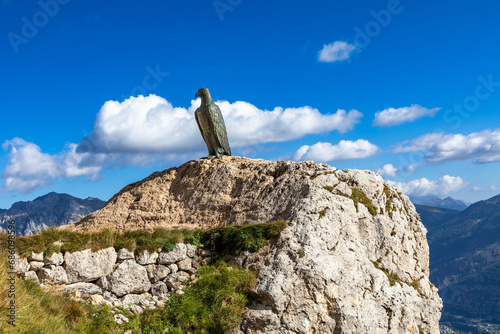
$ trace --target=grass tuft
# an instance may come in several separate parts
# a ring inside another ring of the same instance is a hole
[[[223,260],[214,265],[201,267],[198,273],[199,278],[194,284],[184,289],[184,295],[172,295],[170,300],[163,310],[148,310],[140,316],[140,320],[142,333],[161,333],[166,327],[170,328],[169,333],[228,333],[239,325],[248,299],[247,295],[252,290],[256,283],[255,274],[247,270],[243,270],[227,265]]]
[[[234,225],[214,228],[205,232],[201,239],[204,245],[216,253],[221,254],[238,255],[245,251],[255,252],[266,245],[268,240],[278,237],[281,232],[288,226],[288,222],[282,220],[269,223],[244,225]]]
[[[354,201],[354,204],[356,208],[357,211],[358,209],[356,204],[361,203],[366,206],[371,215],[373,216],[377,214],[377,210],[372,201],[368,198],[364,192],[356,188],[351,188],[352,192],[352,194],[350,198]]]
[[[37,235],[22,237],[16,239],[17,249],[21,255],[27,257],[31,255],[31,252],[43,252],[45,256],[49,256],[55,252],[74,252],[89,249],[95,251],[109,247],[113,247],[117,250],[124,248],[137,254],[145,250],[153,252],[159,249],[167,251],[173,250],[176,243],[189,243],[197,246],[201,244],[201,237],[206,233],[199,230],[191,230],[183,229],[173,230],[161,229],[151,232],[141,230],[129,231],[122,233],[110,230],[106,230],[94,233],[80,233],[50,228]],[[62,246],[54,245],[54,242],[62,242]]]
[[[384,188],[383,192],[386,196],[386,206],[385,210],[391,219],[392,219],[393,215],[392,207],[393,197],[391,192],[390,189],[387,184],[384,184]]]

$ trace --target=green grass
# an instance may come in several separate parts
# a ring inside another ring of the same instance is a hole
[[[214,265],[207,265],[200,268],[197,275],[198,280],[184,289],[184,295],[172,294],[165,307],[146,311],[142,314],[134,315],[123,309],[113,309],[105,305],[91,305],[73,300],[68,296],[55,292],[42,290],[39,285],[31,281],[16,279],[16,328],[7,323],[8,297],[7,266],[3,259],[0,266],[0,333],[47,334],[108,334],[123,333],[130,328],[133,333],[144,334],[162,333],[168,327],[171,333],[228,333],[241,322],[245,307],[248,302],[248,295],[255,285],[256,277],[254,273],[230,266],[221,260]],[[124,314],[130,321],[119,326],[112,317],[118,312]]]
[[[323,188],[328,191],[331,192],[335,189],[335,186],[324,186]]]
[[[394,286],[397,283],[401,283],[402,281],[397,275],[393,273],[389,273],[385,268],[383,268],[381,264],[382,258],[380,258],[376,261],[372,261],[373,265],[378,269],[385,273],[389,280],[390,286]]]
[[[238,255],[245,251],[255,252],[266,245],[268,240],[277,238],[282,231],[288,226],[288,222],[284,221],[276,221],[271,223],[242,225],[234,225],[214,228],[205,232],[201,239],[205,247],[218,254]]]
[[[420,283],[419,280],[415,280],[413,281],[408,284],[409,286],[414,288],[415,290],[419,291],[420,287]]]
[[[386,206],[385,210],[386,212],[392,220],[393,213],[392,210],[392,205],[393,197],[391,192],[390,189],[386,183],[384,186],[384,188],[383,192],[386,196]]]
[[[373,216],[377,214],[377,210],[370,199],[368,198],[364,192],[356,188],[351,188],[352,192],[351,198],[354,202],[357,211],[357,203],[361,203],[366,206],[371,215]]]
[[[255,252],[267,244],[267,240],[276,238],[289,223],[283,221],[270,222],[272,223],[241,225],[234,225],[214,228],[206,231],[198,230],[176,229],[169,230],[165,229],[159,229],[153,232],[139,230],[120,233],[109,230],[93,233],[81,233],[53,228],[46,230],[39,234],[32,236],[17,238],[16,243],[17,249],[20,254],[26,257],[30,256],[32,252],[43,252],[46,257],[55,252],[73,252],[88,249],[96,251],[104,248],[113,247],[117,250],[125,248],[138,254],[144,250],[152,252],[160,249],[168,252],[174,249],[176,243],[188,243],[198,246],[202,244],[219,253],[237,255],[244,251]],[[3,233],[0,237],[0,243],[6,244],[7,234]],[[57,241],[63,242],[62,246],[53,245]]]
[[[216,265],[203,267],[198,271],[199,278],[194,284],[184,289],[184,295],[171,295],[171,299],[163,310],[148,310],[140,316],[141,333],[161,333],[167,327],[171,328],[169,333],[228,333],[237,326],[241,321],[245,307],[248,302],[247,294],[252,290],[256,282],[255,274],[247,270],[242,270],[228,265],[219,260]]]
[[[69,297],[60,293],[42,290],[37,283],[16,278],[17,327],[10,326],[7,322],[8,292],[9,288],[7,262],[1,257],[0,262],[0,333],[80,334],[93,333],[111,334],[124,332],[129,329],[136,333],[163,333],[166,327],[170,328],[169,333],[227,333],[240,323],[248,300],[248,295],[255,285],[256,280],[255,273],[230,266],[220,260],[214,265],[205,265],[198,270],[197,279],[192,285],[185,287],[183,295],[172,294],[165,307],[146,311],[142,314],[134,315],[123,309],[112,309],[104,304],[95,306],[73,300]],[[95,250],[113,246],[118,249],[125,248],[137,252],[143,249],[155,250],[158,248],[173,249],[175,243],[186,242],[197,245],[203,244],[215,253],[215,257],[227,254],[238,254],[244,251],[255,251],[266,245],[268,240],[276,238],[289,225],[284,220],[269,223],[214,228],[207,231],[193,230],[170,230],[160,229],[154,232],[136,231],[121,233],[106,231],[90,234],[85,234],[53,229],[49,229],[38,235],[16,239],[18,251],[25,256],[30,255],[32,251],[48,254],[56,251],[74,251],[90,248]],[[122,325],[116,324],[113,318],[114,312],[122,312],[130,321]],[[6,255],[7,233],[0,233],[0,251]],[[52,245],[56,240],[64,243],[62,247]]]
[[[58,229],[54,228],[50,228],[37,235],[17,238],[16,243],[17,249],[20,254],[26,257],[30,255],[32,251],[38,253],[43,252],[46,257],[55,252],[73,252],[87,249],[98,250],[110,247],[114,247],[117,250],[124,248],[137,254],[144,250],[153,251],[160,249],[167,251],[173,250],[176,243],[190,243],[196,245],[200,245],[200,239],[204,232],[197,230],[180,229],[176,230],[159,229],[153,232],[137,230],[123,233],[107,230],[95,233],[81,233]],[[62,242],[63,246],[57,246],[53,244],[57,241]],[[6,239],[3,235],[0,238]]]

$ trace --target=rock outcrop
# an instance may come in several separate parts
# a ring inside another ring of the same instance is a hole
[[[159,227],[202,228],[234,224],[260,223],[283,219],[291,222],[277,240],[257,253],[245,254],[232,260],[240,265],[257,271],[258,282],[243,321],[236,333],[439,333],[438,325],[442,303],[435,288],[429,281],[429,253],[425,230],[413,205],[408,198],[386,184],[379,175],[371,171],[337,170],[331,166],[309,162],[273,162],[235,157],[222,157],[221,159],[192,161],[179,167],[156,173],[141,181],[127,186],[103,207],[69,228],[80,231],[147,229],[153,230]],[[190,275],[183,271],[179,274],[172,273],[163,281],[171,290]],[[159,254],[158,265],[179,261],[175,254],[185,254],[181,246],[168,255]],[[159,291],[164,288],[161,284],[154,288]]]

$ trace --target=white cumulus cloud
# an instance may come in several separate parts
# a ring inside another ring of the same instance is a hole
[[[1,175],[4,180],[2,188],[7,191],[30,192],[37,188],[46,186],[58,178],[85,176],[95,179],[103,168],[117,168],[124,166],[150,164],[159,161],[185,161],[206,154],[206,149],[194,117],[194,112],[200,104],[200,100],[193,100],[188,108],[175,107],[164,98],[154,95],[129,98],[122,102],[112,101],[106,102],[97,114],[91,134],[82,139],[79,144],[69,144],[67,148],[61,152],[53,155],[42,152],[41,148],[20,138],[15,138],[2,144],[4,149],[8,151],[9,163]],[[224,116],[231,147],[242,147],[242,149],[267,142],[282,142],[297,139],[306,135],[334,131],[345,132],[351,130],[363,115],[358,111],[337,110],[334,114],[322,114],[316,109],[306,106],[298,108],[285,108],[277,107],[270,111],[262,110],[247,102],[240,101],[232,103],[225,101],[217,101]]]
[[[387,181],[390,186],[397,188],[401,191],[406,195],[411,196],[425,196],[429,195],[438,196],[445,196],[457,191],[467,185],[462,178],[446,175],[437,180],[430,180],[426,178],[422,178],[405,183],[401,182]]]
[[[48,185],[53,180],[60,177],[71,177],[85,175],[91,176],[97,174],[101,169],[100,165],[95,166],[88,165],[82,167],[82,161],[86,158],[87,154],[78,154],[75,152],[76,148],[76,144],[70,145],[68,150],[56,155],[52,155],[42,152],[39,146],[19,138],[15,138],[6,142],[1,146],[6,150],[11,150],[8,154],[9,162],[2,174],[2,178],[6,180],[3,185],[3,189],[9,191],[17,191],[23,193],[27,193],[37,188]]]
[[[318,58],[319,61],[328,63],[347,60],[350,56],[351,52],[353,52],[356,48],[356,46],[348,43],[344,41],[336,41],[333,43],[325,44],[322,49],[319,53]]]
[[[395,177],[398,175],[399,171],[396,167],[391,164],[387,164],[382,167],[382,168],[377,170],[377,173],[384,177],[394,178]]]
[[[392,126],[414,121],[417,119],[425,117],[434,117],[437,111],[438,111],[442,108],[435,108],[429,109],[421,106],[417,104],[418,105],[411,105],[410,107],[394,108],[389,108],[379,112],[375,113],[375,118],[373,122],[373,126]]]
[[[349,141],[343,140],[334,146],[330,143],[319,142],[311,146],[305,145],[299,148],[294,155],[292,159],[296,161],[305,160],[321,161],[325,162],[330,161],[341,161],[355,159],[361,159],[370,157],[380,152],[380,148],[366,140],[361,139],[354,141]]]
[[[472,133],[468,135],[456,134],[434,133],[424,135],[412,140],[397,144],[394,150],[395,153],[406,152],[423,151],[427,152],[425,159],[430,162],[441,162],[452,161],[471,160],[477,163],[484,163],[500,161],[500,129],[492,131],[488,130],[480,132]]]
[[[80,142],[77,152],[130,153],[171,153],[191,151],[205,151],[205,146],[194,118],[194,112],[200,104],[200,99],[192,100],[190,108],[173,107],[171,103],[158,95],[132,97],[123,102],[109,101],[104,104],[97,116],[92,133]],[[225,101],[217,101],[224,117],[231,148],[273,142],[283,142],[298,139],[306,135],[334,131],[345,132],[351,130],[363,115],[357,110],[346,111],[340,109],[333,114],[322,114],[316,109],[307,106],[298,108],[286,108],[276,107],[273,111],[262,110],[247,102],[239,101],[232,103]]]

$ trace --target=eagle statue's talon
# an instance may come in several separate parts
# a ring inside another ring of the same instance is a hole
[[[232,156],[228,141],[226,129],[223,117],[218,106],[213,102],[208,88],[202,88],[194,95],[197,97],[201,97],[201,105],[195,112],[195,116],[199,129],[206,144],[209,154],[206,159],[219,158],[224,155]]]

